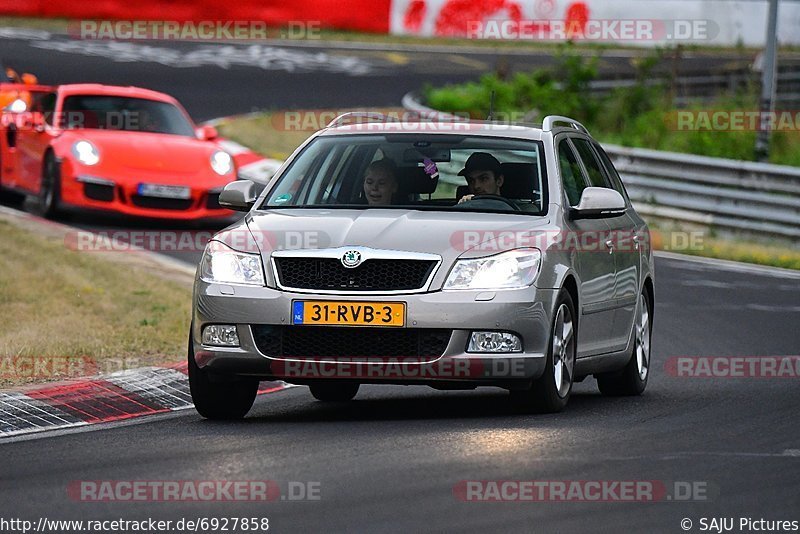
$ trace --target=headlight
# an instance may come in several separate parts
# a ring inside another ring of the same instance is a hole
[[[444,285],[444,290],[510,289],[527,287],[533,283],[538,272],[541,258],[541,253],[537,248],[514,250],[488,257],[473,259],[466,259],[457,261]]]
[[[231,156],[226,152],[218,150],[211,155],[211,167],[218,175],[227,175],[233,168],[233,161]]]
[[[205,249],[200,268],[201,278],[207,282],[264,286],[263,268],[261,258],[259,254],[244,253],[235,251],[226,245],[218,241],[210,241]]]
[[[27,104],[24,100],[17,98],[10,104],[6,108],[6,110],[13,113],[21,113],[27,111]]]
[[[85,165],[90,166],[97,164],[99,161],[99,153],[96,147],[90,142],[85,140],[81,140],[74,143],[72,147],[72,152],[79,162]]]

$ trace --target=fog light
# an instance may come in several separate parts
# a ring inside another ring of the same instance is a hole
[[[223,346],[239,346],[239,340],[235,325],[208,325],[204,327],[202,335],[202,342],[204,345]]]
[[[521,352],[522,346],[520,338],[514,334],[501,332],[482,331],[484,332],[472,332],[467,352],[501,353]]]

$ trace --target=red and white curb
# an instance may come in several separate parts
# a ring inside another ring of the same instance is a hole
[[[0,390],[0,438],[45,431],[77,427],[94,424],[126,420],[138,417],[193,408],[189,387],[186,364],[169,367],[149,367],[119,372],[93,378],[27,387],[17,390]],[[258,390],[259,395],[283,390],[291,386],[282,382],[262,382]]]

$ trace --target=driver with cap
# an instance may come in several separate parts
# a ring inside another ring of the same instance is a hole
[[[500,189],[504,182],[504,177],[501,171],[501,164],[495,157],[488,153],[484,152],[474,152],[467,160],[465,166],[458,174],[465,177],[471,194],[467,194],[460,199],[459,203],[465,202],[470,200],[477,195],[501,195]]]

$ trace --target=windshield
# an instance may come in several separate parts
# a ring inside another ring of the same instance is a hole
[[[169,103],[146,99],[115,96],[91,95],[78,95],[65,98],[62,115],[65,129],[99,129],[150,132],[195,137],[194,128],[180,109]]]
[[[321,136],[312,141],[292,163],[265,197],[259,209],[282,208],[353,208],[360,209],[383,208],[508,212],[541,215],[546,211],[546,184],[542,145],[536,141],[462,135],[386,134]]]

